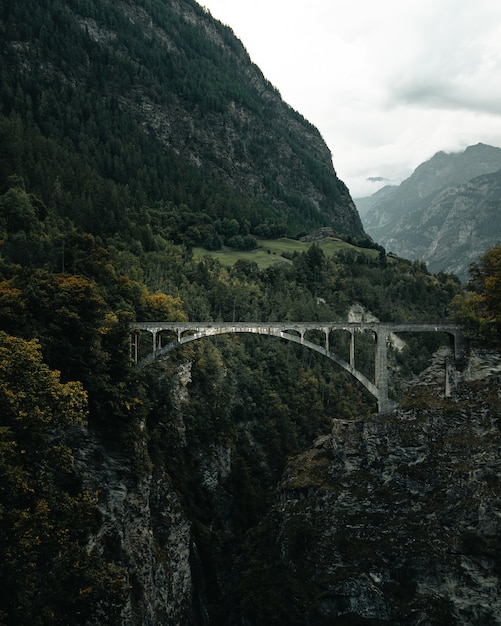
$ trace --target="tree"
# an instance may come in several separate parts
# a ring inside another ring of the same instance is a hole
[[[182,300],[178,297],[174,297],[170,295],[162,293],[152,294],[143,286],[136,308],[136,312],[138,319],[148,321],[186,321],[187,317],[182,308]]]
[[[485,253],[481,260],[480,265],[472,267],[471,279],[470,283],[483,297],[484,313],[488,321],[497,324],[501,323],[501,246],[497,246],[492,248]]]
[[[86,424],[87,397],[80,383],[73,382],[61,383],[58,371],[50,370],[43,361],[38,340],[26,341],[0,332],[0,493],[0,583],[2,590],[0,605],[0,622],[4,624],[94,623],[99,613],[105,622],[119,624],[124,588],[123,573],[86,548],[94,507],[93,498],[81,490],[73,472],[71,450],[65,439],[69,428]]]
[[[501,337],[501,246],[495,246],[487,251],[481,258],[479,264],[473,264],[470,268],[470,279],[467,286],[466,294],[456,296],[453,301],[456,319],[464,325],[466,331],[472,338],[489,342],[498,342]]]
[[[22,189],[16,187],[10,189],[0,197],[0,229],[2,225],[9,232],[15,232],[21,230],[29,232],[38,221],[29,195]]]

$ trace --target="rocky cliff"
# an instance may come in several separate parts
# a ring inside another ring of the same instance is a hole
[[[200,520],[165,471],[152,471],[136,482],[127,458],[104,449],[102,443],[83,431],[79,433],[76,466],[87,488],[100,490],[100,525],[91,541],[124,568],[130,591],[122,622],[128,625],[233,623],[238,624],[362,624],[404,626],[422,624],[501,625],[500,574],[501,499],[499,493],[501,380],[499,354],[475,352],[464,375],[468,381],[461,384],[453,398],[445,399],[442,386],[416,386],[395,414],[353,421],[335,420],[331,433],[318,439],[308,451],[291,460],[277,489],[272,508],[245,536],[236,533],[230,514],[232,497],[227,488],[230,447],[211,445],[196,450],[191,487],[199,495],[204,489],[205,546],[198,545]],[[223,605],[215,608],[215,595]],[[145,431],[145,443],[152,434]]]
[[[470,264],[477,262],[485,251],[499,243],[501,236],[501,172],[476,177],[465,184],[449,188],[436,195],[422,210],[400,217],[385,237],[385,246],[397,253],[425,261],[432,272],[443,271],[456,274],[465,282]]]
[[[119,453],[110,451],[99,439],[85,430],[75,435],[76,452],[75,466],[86,488],[93,493],[99,493],[99,518],[98,531],[90,540],[89,548],[96,547],[107,558],[120,564],[123,569],[129,593],[122,614],[123,625],[153,626],[159,624],[193,624],[196,607],[191,555],[193,547],[190,521],[182,508],[179,497],[166,473],[148,474],[139,481],[134,479],[129,459]]]
[[[384,188],[369,198],[357,200],[357,205],[363,217],[364,225],[370,235],[388,250],[412,260],[424,260],[433,272],[443,271],[457,274],[462,280],[466,278],[469,264],[477,260],[486,249],[498,243],[501,233],[501,224],[499,220],[501,152],[499,148],[479,144],[468,148],[463,153],[451,154],[439,153],[416,169],[412,176],[397,187]]]
[[[260,581],[257,570],[247,572],[247,583],[261,592],[264,585],[271,585],[278,597],[290,594],[295,598],[286,611],[291,624],[391,624],[396,626],[424,624],[501,625],[500,574],[501,501],[499,492],[500,442],[499,358],[487,378],[463,385],[454,399],[445,400],[438,389],[427,387],[413,393],[412,408],[402,408],[391,416],[355,421],[335,421],[331,435],[318,439],[313,448],[290,464],[278,492],[278,501],[258,542],[272,547],[275,578]],[[262,623],[264,613],[254,606],[247,612],[251,624]],[[278,623],[286,623],[283,607],[277,610]]]

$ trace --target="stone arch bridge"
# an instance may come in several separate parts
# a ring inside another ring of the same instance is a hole
[[[464,344],[460,326],[453,324],[362,322],[346,323],[324,322],[138,322],[131,323],[130,328],[132,336],[132,357],[137,367],[144,367],[160,357],[182,345],[202,338],[229,333],[250,333],[273,336],[300,344],[325,356],[335,362],[354,377],[377,399],[379,413],[390,412],[396,405],[388,396],[388,382],[387,351],[391,334],[431,332],[448,334],[456,361],[464,356]],[[375,340],[375,372],[374,383],[355,367],[355,334],[367,331],[373,333]],[[336,354],[329,348],[329,335],[336,331],[344,331],[350,334],[350,350],[348,362]],[[139,334],[145,331],[152,335],[152,351],[146,356],[139,360]],[[318,331],[323,334],[324,342],[320,345],[308,339],[306,334],[312,331]],[[166,334],[172,339],[162,346],[162,339]]]

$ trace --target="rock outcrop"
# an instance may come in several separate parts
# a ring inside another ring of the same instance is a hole
[[[308,592],[296,595],[289,608],[290,624],[391,624],[397,626],[424,624],[458,624],[470,626],[501,624],[500,574],[501,498],[499,479],[501,440],[499,410],[501,406],[499,358],[482,368],[481,380],[463,384],[454,398],[444,399],[441,391],[428,387],[415,391],[410,408],[403,408],[390,416],[354,421],[336,420],[331,434],[320,438],[310,450],[292,462],[279,488],[279,500],[268,520],[265,533],[268,544],[276,544],[276,571],[285,583],[267,583],[286,586],[288,591],[307,588]],[[248,623],[256,623],[251,609]]]
[[[350,421],[335,419],[331,433],[318,438],[310,449],[290,461],[278,487],[272,511],[242,538],[232,534],[225,483],[229,471],[230,449],[219,445],[200,450],[196,475],[213,502],[224,541],[215,549],[210,571],[198,551],[193,531],[194,517],[166,471],[152,470],[135,479],[127,457],[104,449],[102,441],[85,431],[78,431],[75,467],[89,491],[99,490],[98,506],[99,518],[91,543],[124,570],[130,592],[122,617],[125,625],[184,624],[208,624],[208,589],[217,587],[226,602],[224,624],[361,624],[403,626],[455,624],[470,626],[501,624],[500,576],[501,572],[501,497],[498,472],[501,465],[501,362],[496,352],[474,351],[453,398],[445,398],[442,379],[444,354],[439,353],[421,383],[413,386],[395,414]],[[233,559],[222,558],[223,550],[235,555]]]
[[[119,567],[123,568],[129,593],[122,616],[124,625],[155,626],[159,624],[190,624],[193,619],[192,541],[190,524],[168,476],[163,473],[149,473],[137,481],[134,477],[129,458],[106,448],[101,440],[87,431],[80,431],[76,437],[78,444],[75,457],[75,468],[79,474],[86,489],[97,496],[98,529],[91,539],[89,548],[96,548]]]

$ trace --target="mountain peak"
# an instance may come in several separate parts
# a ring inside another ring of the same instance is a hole
[[[501,159],[501,148],[479,143],[468,147],[463,152],[453,153],[437,152],[431,159],[419,165],[409,178],[391,192],[382,197],[374,195],[363,201],[363,216],[365,228],[374,240],[390,250],[412,260],[425,260],[433,271],[445,271],[457,273],[462,279],[466,278],[468,267],[489,247],[496,244],[501,237],[501,227],[497,208],[501,201],[500,181]]]

